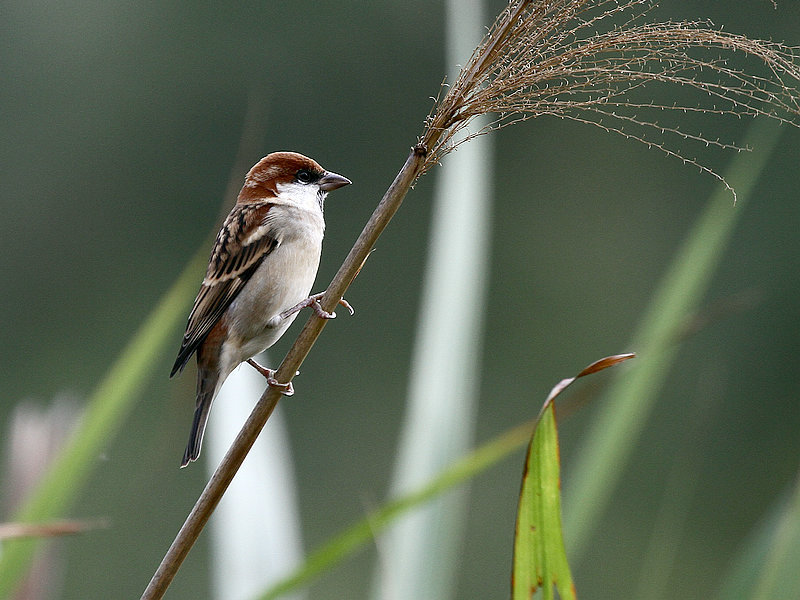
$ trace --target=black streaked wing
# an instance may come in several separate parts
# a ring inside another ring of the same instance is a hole
[[[265,202],[238,206],[229,214],[218,235],[212,252],[206,275],[191,312],[180,350],[170,376],[183,369],[192,355],[224,313],[261,262],[280,242],[268,232],[267,216],[272,204]]]

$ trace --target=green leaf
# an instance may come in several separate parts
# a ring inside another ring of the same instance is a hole
[[[553,403],[548,403],[529,446],[525,472],[519,506],[514,550],[512,596],[513,600],[528,600],[541,586],[544,600],[552,600],[554,585],[563,600],[575,598],[575,591],[563,541],[561,519],[559,454],[556,424]]]
[[[559,448],[553,399],[578,378],[594,373],[632,358],[634,354],[624,354],[603,358],[589,365],[574,377],[562,380],[552,389],[545,402],[528,448],[518,511],[514,550],[512,578],[512,600],[528,600],[538,589],[542,589],[544,600],[553,600],[553,585],[557,590],[562,600],[574,600],[576,596],[564,544],[561,517]]]

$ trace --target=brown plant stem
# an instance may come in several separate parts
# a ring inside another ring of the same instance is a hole
[[[204,489],[161,562],[142,596],[142,600],[153,600],[162,598],[185,558],[196,541],[265,424],[271,415],[281,395],[279,390],[270,386],[264,392],[228,451]],[[399,208],[405,196],[421,172],[427,155],[427,147],[417,143],[412,149],[402,168],[376,208],[321,300],[321,306],[325,311],[332,312],[356,276],[378,238]],[[275,376],[281,382],[291,381],[328,321],[312,314],[278,369]]]

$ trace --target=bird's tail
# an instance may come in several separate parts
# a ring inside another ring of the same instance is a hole
[[[205,429],[212,404],[217,391],[217,377],[208,377],[207,373],[203,373],[203,369],[199,369],[198,378],[196,408],[194,414],[192,426],[189,441],[182,460],[181,468],[185,467],[191,462],[197,460],[200,454]]]

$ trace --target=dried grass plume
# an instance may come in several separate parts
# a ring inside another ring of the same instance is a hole
[[[651,0],[515,0],[500,15],[429,116],[420,142],[428,151],[423,173],[464,140],[521,120],[547,115],[588,123],[638,141],[694,165],[724,182],[714,171],[669,145],[669,136],[724,148],[738,147],[658,120],[680,113],[697,112],[736,116],[765,116],[797,125],[800,107],[798,48],[721,31],[702,21],[648,22],[648,15],[657,4]],[[659,102],[663,85],[680,86],[694,92],[692,101]],[[457,138],[456,133],[466,129],[475,116],[493,114],[490,125]],[[752,71],[733,65],[729,58],[736,53],[751,59]]]

